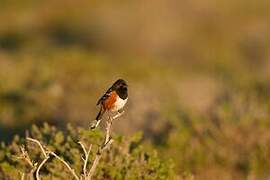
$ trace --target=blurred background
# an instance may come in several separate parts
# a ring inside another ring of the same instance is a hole
[[[145,144],[156,148],[162,157],[170,158],[174,161],[176,173],[193,173],[196,179],[270,179],[270,0],[234,0],[220,1],[210,0],[200,1],[166,0],[111,1],[57,0],[1,0],[0,5],[0,141],[9,142],[15,134],[22,134],[33,123],[40,124],[45,121],[64,129],[68,123],[89,128],[90,123],[95,117],[98,109],[95,105],[98,99],[117,78],[123,78],[129,83],[129,99],[125,115],[114,123],[114,133],[130,135],[138,131],[143,131]]]

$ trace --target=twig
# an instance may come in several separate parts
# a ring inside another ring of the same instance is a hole
[[[71,168],[67,162],[66,162],[61,158],[53,152],[51,151],[46,152],[44,148],[41,144],[41,142],[35,139],[31,138],[28,137],[27,140],[31,141],[39,145],[40,148],[42,152],[45,157],[45,158],[40,164],[37,169],[36,174],[36,179],[39,180],[40,180],[39,172],[41,168],[46,162],[50,157],[50,153],[52,155],[62,162],[69,170],[76,179],[76,180],[80,180],[80,179],[77,174],[76,174],[74,169]]]
[[[36,171],[37,165],[37,163],[35,163],[32,161],[31,160],[29,155],[27,151],[26,151],[24,146],[21,146],[20,148],[21,152],[21,156],[19,157],[18,158],[18,159],[22,159],[28,164],[31,166],[31,170],[29,174],[32,174],[33,176],[35,169]],[[21,180],[24,180],[25,178],[25,174],[24,172],[20,173],[22,174],[21,176]]]
[[[41,168],[46,162],[50,157],[49,154],[40,164],[37,169],[36,174],[36,178],[37,180],[41,180],[40,175],[39,177],[39,172]]]
[[[21,180],[24,180],[25,178],[25,173],[22,172],[21,175]]]
[[[110,137],[110,133],[112,122],[115,118],[110,116],[109,117],[107,121],[106,132],[106,134],[105,139],[103,145],[99,148],[93,163],[92,166],[89,171],[87,178],[87,180],[91,180],[92,176],[93,176],[97,166],[101,157],[101,155],[103,152],[105,150],[110,146],[113,141]]]
[[[86,151],[86,149],[83,143],[79,141],[78,143],[80,144],[84,152],[84,159],[82,156],[83,162],[84,160],[83,173],[86,180],[87,178],[87,165],[90,153],[92,148],[92,144],[91,143],[88,149],[88,151]]]
[[[49,153],[48,154],[42,145],[41,142],[35,139],[27,137],[27,140],[31,141],[37,144],[38,144],[38,145],[42,152],[45,157],[45,159],[43,159],[43,160],[39,165],[36,172],[36,178],[37,180],[41,180],[39,173],[41,168],[46,162],[49,158],[50,158]]]
[[[78,145],[79,143],[82,148],[85,156],[87,153],[86,149],[84,145],[81,141],[80,141],[79,140]]]
[[[58,155],[53,152],[50,152],[51,156],[52,155],[64,164],[72,174],[74,176],[76,180],[80,180],[79,176],[76,174],[75,170],[71,168],[69,164],[64,160],[58,156]]]
[[[123,115],[125,111],[121,111],[123,112],[117,114],[113,117],[112,118],[113,120],[118,118]]]
[[[39,145],[40,148],[45,158],[48,156],[40,141],[37,140],[29,137],[27,137],[27,140],[31,141]]]
[[[108,121],[107,119],[106,133],[104,144],[103,146],[109,142],[110,136],[110,131],[113,119],[112,117],[109,117]]]
[[[101,155],[105,149],[106,150],[112,143],[113,141],[111,138],[106,144],[101,147],[103,148],[99,148],[98,152],[97,153],[93,163],[89,171],[88,175],[86,179],[89,180],[91,180],[92,176],[93,176],[97,166],[101,157]]]
[[[24,159],[33,169],[35,166],[33,162],[32,162],[27,151],[25,150],[24,146],[21,146],[20,148],[22,155],[21,153],[21,157],[18,158],[20,159]]]

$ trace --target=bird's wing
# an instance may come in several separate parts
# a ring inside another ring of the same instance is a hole
[[[110,97],[111,92],[112,94],[113,89],[111,88],[109,88],[103,96],[98,100],[97,105],[101,104],[103,102],[109,97]]]

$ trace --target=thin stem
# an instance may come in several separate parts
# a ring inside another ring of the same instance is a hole
[[[87,166],[90,153],[92,148],[92,144],[89,145],[88,151],[86,151],[86,149],[83,143],[82,142],[78,142],[81,146],[84,152],[84,156],[83,160],[84,162],[83,171],[85,179],[87,179]]]
[[[27,140],[31,141],[39,145],[40,148],[45,158],[47,157],[47,154],[40,141],[37,140],[32,138],[27,137]]]
[[[112,122],[115,118],[110,116],[109,117],[107,121],[106,132],[106,134],[105,139],[103,145],[99,148],[93,163],[92,166],[89,171],[87,178],[87,180],[91,180],[92,176],[93,176],[97,166],[101,157],[101,155],[103,152],[105,150],[110,146],[113,141],[110,137],[110,133]]]
[[[111,138],[101,149],[100,147],[97,153],[91,168],[90,168],[87,178],[85,179],[90,180],[91,180],[92,176],[93,176],[95,171],[100,159],[103,152],[105,150],[112,144],[113,140]]]
[[[110,136],[110,131],[112,123],[113,118],[109,117],[108,121],[107,119],[106,133],[104,144],[104,145],[107,144],[108,140],[109,142]]]
[[[42,152],[45,157],[45,158],[39,165],[36,172],[36,178],[37,180],[41,180],[40,177],[39,173],[41,168],[46,162],[49,158],[49,153],[46,153],[46,152],[40,141],[37,140],[32,138],[27,137],[27,140],[31,141],[37,144],[38,144],[38,145]]]
[[[78,145],[79,143],[82,148],[85,156],[87,153],[86,149],[84,145],[81,141],[80,141],[79,140]]]
[[[120,112],[122,113],[118,113],[113,117],[112,118],[113,120],[118,118],[124,114],[124,111]]]
[[[25,178],[25,173],[21,173],[21,180],[24,180]]]
[[[20,149],[22,154],[21,157],[18,158],[23,159],[33,168],[35,167],[29,156],[28,152],[25,150],[24,146],[21,146]]]
[[[39,173],[39,172],[41,168],[46,162],[50,157],[49,158],[49,154],[40,164],[37,169],[36,174],[36,178],[37,180],[41,180]]]
[[[79,176],[75,173],[75,170],[71,168],[69,164],[64,160],[58,156],[58,155],[53,152],[50,152],[51,156],[52,155],[64,164],[72,174],[74,176],[76,180],[80,180]]]
[[[79,176],[75,173],[75,170],[71,168],[67,162],[66,162],[61,158],[53,152],[52,151],[46,152],[44,147],[41,144],[41,142],[35,139],[31,138],[28,137],[27,140],[31,141],[37,144],[40,148],[42,152],[45,157],[45,158],[40,164],[37,169],[36,174],[36,178],[37,180],[41,180],[40,177],[39,172],[41,168],[46,162],[50,157],[50,154],[57,158],[59,160],[65,165],[75,178],[76,180],[80,180]]]

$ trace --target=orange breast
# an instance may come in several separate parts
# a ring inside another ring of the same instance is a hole
[[[111,110],[109,109],[113,108],[115,102],[116,102],[118,94],[117,96],[117,94],[114,90],[113,92],[111,92],[110,96],[104,101],[103,106],[105,110]]]

